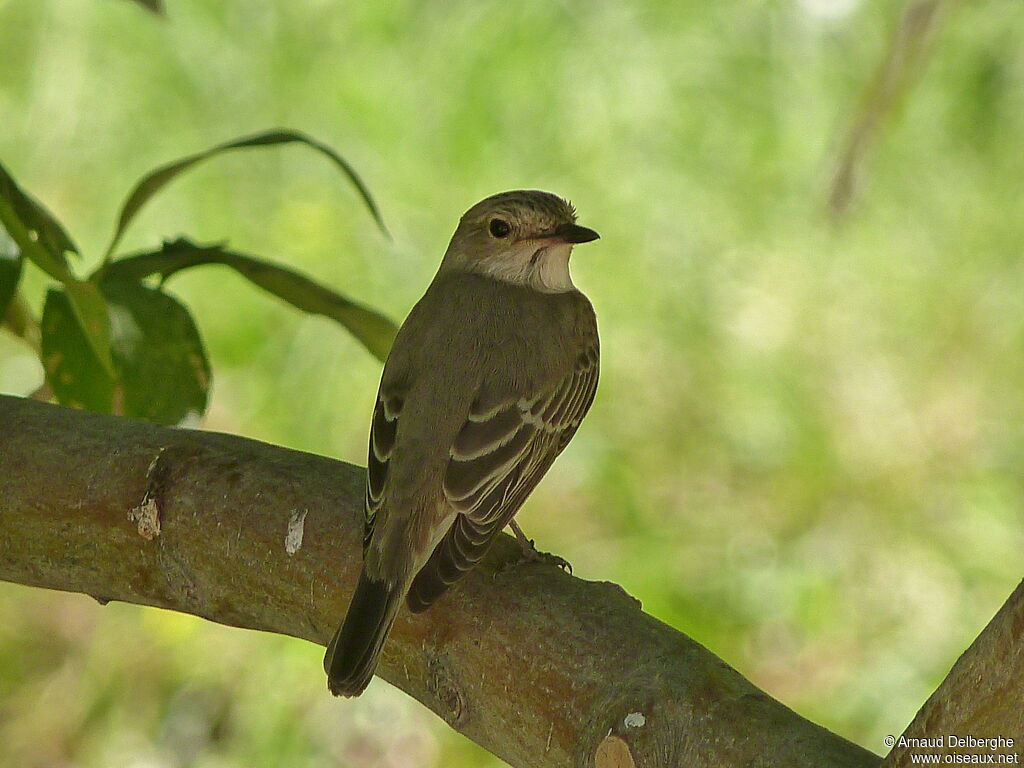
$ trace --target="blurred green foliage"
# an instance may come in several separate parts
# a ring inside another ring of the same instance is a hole
[[[394,239],[383,238],[330,169],[298,150],[228,156],[185,176],[140,215],[121,247],[149,250],[182,232],[284,262],[398,319],[428,283],[460,213],[496,190],[533,186],[569,196],[603,240],[575,257],[574,274],[597,308],[603,339],[602,382],[591,416],[519,517],[538,542],[572,561],[580,577],[619,581],[654,614],[696,638],[795,710],[878,752],[883,734],[899,732],[1019,580],[1024,540],[1024,157],[1024,4],[958,4],[935,41],[932,59],[901,109],[886,122],[867,162],[861,195],[841,222],[825,206],[835,155],[899,17],[899,6],[878,0],[706,3],[517,2],[245,3],[235,0],[171,0],[164,21],[131,4],[85,0],[0,0],[0,160],[74,234],[88,269],[99,265],[126,182],[168,159],[273,125],[294,126],[343,151],[380,203]],[[0,766],[497,765],[384,682],[355,702],[333,701],[323,688],[319,649],[292,640],[223,628],[187,617],[0,584]],[[169,290],[191,308],[204,334],[215,378],[207,426],[361,463],[379,365],[335,324],[265,300],[229,270],[182,273]],[[0,391],[27,393],[43,381],[34,352],[0,333]],[[42,277],[26,269],[25,296],[42,298]]]

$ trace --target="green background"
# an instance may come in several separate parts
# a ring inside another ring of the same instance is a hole
[[[109,0],[0,0],[0,158],[18,181],[59,216],[95,267],[130,184],[153,166],[239,135],[280,125],[300,129],[330,144],[356,166],[380,204],[394,240],[382,237],[348,185],[323,160],[300,148],[254,151],[217,158],[174,183],[128,232],[124,247],[139,250],[180,234],[280,260],[400,320],[428,283],[459,215],[478,199],[500,190],[533,186],[568,196],[602,240],[576,250],[573,276],[597,308],[603,343],[602,381],[591,416],[518,518],[541,547],[567,557],[582,578],[618,581],[655,615],[692,636],[798,712],[879,753],[884,734],[899,733],[1019,580],[1024,552],[1024,45],[1024,3],[955,3],[920,79],[901,107],[885,117],[852,210],[838,221],[825,204],[838,152],[900,17],[898,4],[873,0],[807,0],[763,3],[482,1],[361,3],[170,0],[168,20]],[[317,647],[290,639],[220,627],[190,617],[2,584],[0,588],[0,766],[22,766],[501,765],[380,680],[355,702],[327,696]],[[175,278],[169,290],[194,310],[215,374],[206,426],[361,463],[379,366],[341,327],[288,309],[223,268],[203,268]],[[42,383],[39,363],[17,339],[0,333],[0,391],[25,394]],[[46,281],[28,267],[25,293],[38,310]]]

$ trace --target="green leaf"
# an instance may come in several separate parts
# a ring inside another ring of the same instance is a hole
[[[115,261],[106,268],[105,277],[139,281],[146,276],[160,274],[164,279],[183,269],[204,264],[221,264],[232,268],[255,284],[305,312],[326,316],[341,324],[377,358],[384,361],[397,333],[397,326],[388,318],[329,289],[298,273],[267,261],[227,250],[219,246],[201,246],[184,239],[165,244],[160,251],[140,254]]]
[[[23,257],[27,257],[52,277],[65,283],[71,310],[81,327],[85,340],[109,375],[113,373],[109,349],[106,307],[101,294],[95,285],[76,280],[70,270],[65,254],[69,250],[74,250],[74,245],[60,226],[49,213],[20,190],[6,171],[0,165],[0,220]]]
[[[67,252],[78,254],[78,248],[57,220],[45,207],[22,190],[16,183],[4,166],[0,163],[0,197],[9,201],[26,228],[37,233],[37,241],[54,255],[59,256]]]
[[[180,174],[198,163],[222,153],[238,149],[296,143],[304,144],[324,154],[337,166],[356,188],[382,232],[387,233],[379,210],[364,183],[349,163],[328,146],[300,132],[288,130],[273,130],[241,138],[220,144],[208,150],[187,156],[156,169],[141,179],[132,190],[122,207],[115,232],[106,252],[107,260],[119,242],[124,232],[143,206],[161,189]]]
[[[108,373],[89,344],[65,289],[52,289],[48,292],[42,319],[42,357],[48,381],[59,402],[68,406],[147,419],[165,424],[176,424],[192,420],[206,412],[211,374],[208,361],[197,330],[189,313],[179,302],[162,291],[131,282],[107,279],[101,285],[105,306],[109,308],[110,340],[115,373]]]
[[[78,253],[77,247],[53,215],[20,188],[5,168],[0,163],[0,220],[23,254],[52,276],[62,280],[71,278],[66,252]]]
[[[94,283],[71,280],[64,283],[64,287],[74,315],[80,326],[86,342],[91,348],[98,361],[108,375],[114,375],[114,369],[110,351],[110,331],[107,307],[103,294]]]
[[[23,261],[20,253],[13,242],[4,233],[0,231],[0,324],[4,319],[8,307],[15,294],[21,276]]]
[[[100,363],[80,324],[67,293],[63,289],[55,288],[48,291],[40,324],[42,360],[48,383],[61,404],[106,413],[112,413],[115,387],[115,380]]]
[[[118,376],[121,413],[170,425],[196,421],[206,412],[211,375],[210,366],[196,326],[188,310],[175,299],[162,291],[133,282],[108,279],[100,284],[110,310],[112,352]]]

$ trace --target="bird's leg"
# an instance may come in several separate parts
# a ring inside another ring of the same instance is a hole
[[[524,559],[529,560],[535,559],[539,554],[535,547],[533,540],[528,539],[516,521],[512,519],[509,524],[523,552]]]
[[[509,524],[517,539],[522,551],[522,560],[525,562],[544,562],[553,564],[566,571],[572,574],[572,567],[570,563],[562,557],[549,553],[540,552],[536,548],[533,540],[528,539],[514,519],[511,519]]]

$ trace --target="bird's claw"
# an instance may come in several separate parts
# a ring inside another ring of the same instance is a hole
[[[562,557],[549,553],[539,552],[535,546],[533,539],[528,539],[514,519],[508,523],[514,533],[522,553],[521,558],[516,562],[521,563],[538,562],[552,564],[571,575],[573,566]]]
[[[535,562],[544,563],[554,565],[567,573],[572,574],[572,565],[565,559],[552,553],[538,551],[532,539],[521,543],[522,555],[520,562],[524,563]]]

